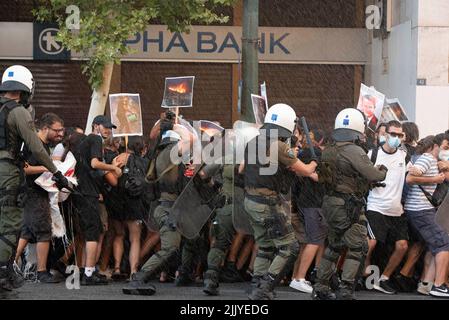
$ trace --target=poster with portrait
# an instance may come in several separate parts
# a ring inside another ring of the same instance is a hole
[[[255,118],[256,124],[260,124],[261,126],[264,122],[264,119],[267,112],[266,99],[265,101],[264,97],[252,94],[251,93],[251,98],[253,110]]]
[[[365,115],[367,122],[367,127],[374,132],[377,128],[380,123],[380,121],[385,101],[385,95],[379,92],[372,87],[369,87],[363,84],[361,84],[360,94],[357,109],[361,110]]]
[[[401,122],[407,122],[408,118],[399,100],[397,99],[386,99],[386,103],[383,109],[382,115],[381,118],[381,122],[386,123],[390,121],[395,120]]]
[[[187,77],[173,77],[165,78],[165,84],[163,100],[161,106],[164,108],[192,107],[193,103],[193,96],[194,76],[189,76]]]
[[[142,136],[143,134],[142,116],[140,98],[139,94],[119,93],[121,94],[110,94],[109,96],[111,120],[113,124],[117,126],[117,128],[113,130],[113,137],[128,136]]]

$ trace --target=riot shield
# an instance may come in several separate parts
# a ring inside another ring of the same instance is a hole
[[[437,224],[441,226],[445,231],[449,233],[449,192],[439,207],[436,214],[436,220]]]
[[[239,173],[239,167],[244,161],[244,152],[247,143],[259,134],[259,125],[242,121],[235,121],[232,132],[232,138],[228,138],[232,147],[232,157],[227,156],[232,159],[232,169],[230,173],[232,176],[232,219],[234,227],[238,232],[249,235],[253,235],[253,230],[250,223],[249,217],[244,208],[244,188],[243,177]]]
[[[159,232],[159,229],[156,221],[154,217],[154,212],[159,203],[157,200],[156,201],[152,201],[149,208],[145,208],[148,210],[148,213],[143,222],[149,230],[155,232]]]

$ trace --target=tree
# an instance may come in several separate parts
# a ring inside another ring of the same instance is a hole
[[[85,59],[85,63],[83,63],[82,72],[88,76],[89,82],[93,90],[92,100],[87,125],[89,125],[94,116],[104,113],[107,98],[114,64],[120,63],[120,57],[129,53],[130,49],[126,46],[125,41],[138,32],[143,31],[152,19],[157,19],[159,23],[166,24],[170,31],[188,32],[190,24],[199,23],[226,22],[229,18],[213,11],[219,6],[230,6],[237,0],[38,0],[37,9],[33,12],[40,22],[46,21],[57,22],[59,26],[58,38],[66,49],[82,53]],[[87,130],[91,129],[86,126]]]

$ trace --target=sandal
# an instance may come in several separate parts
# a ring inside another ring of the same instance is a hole
[[[111,277],[114,281],[122,281],[126,279],[127,279],[127,275],[122,273],[121,274],[120,268],[116,268],[112,274]]]

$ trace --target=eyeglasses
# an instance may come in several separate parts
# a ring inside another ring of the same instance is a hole
[[[54,129],[50,127],[48,127],[48,129],[53,131],[57,133],[63,133],[65,132],[65,128],[58,129]]]
[[[387,133],[393,137],[403,138],[404,136],[404,134],[403,133],[387,132]]]

